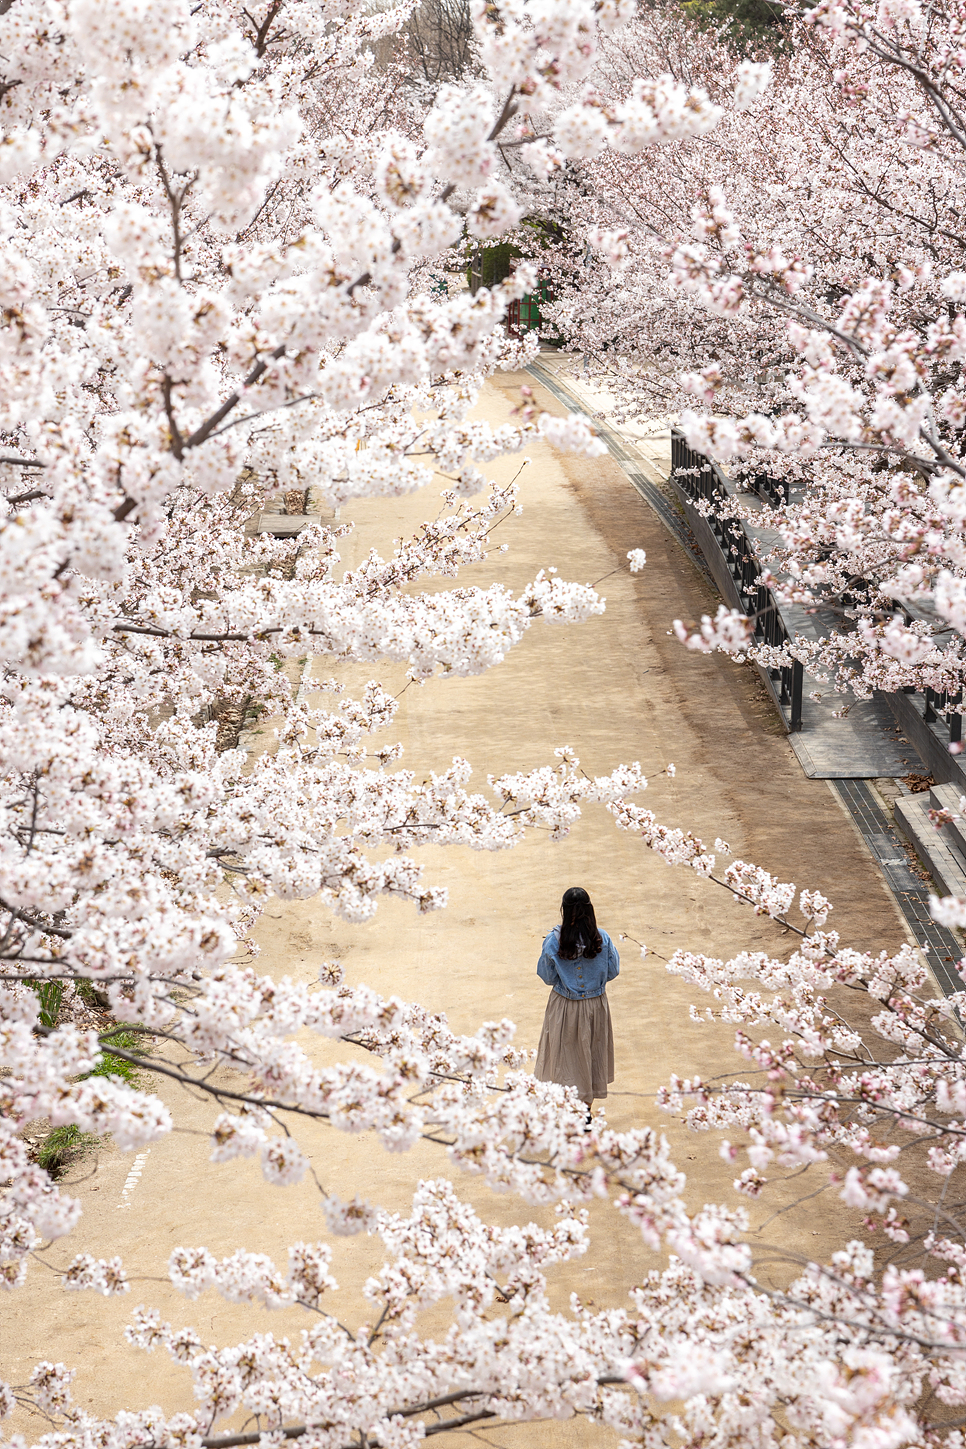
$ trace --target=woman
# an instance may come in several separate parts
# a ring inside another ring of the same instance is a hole
[[[608,935],[597,927],[594,909],[588,893],[578,886],[565,891],[561,905],[562,923],[546,936],[537,968],[538,977],[552,987],[541,1034],[535,1072],[536,1079],[575,1087],[589,1111],[594,1098],[606,1098],[608,1084],[614,1080],[614,1053],[612,1028],[605,984],[619,974],[619,955]]]

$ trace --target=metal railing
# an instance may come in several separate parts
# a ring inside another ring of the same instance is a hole
[[[753,492],[774,507],[782,507],[787,502],[789,495],[789,487],[785,480],[775,478],[767,474],[755,472],[743,475],[737,480],[748,491]]]
[[[903,686],[899,693],[922,698],[921,718],[926,724],[934,727],[932,733],[938,735],[947,750],[950,746],[963,746],[963,690],[936,690],[928,686],[920,690],[913,686]],[[896,600],[894,604],[903,617],[907,626],[911,626],[918,621],[935,622],[922,609],[905,602]],[[954,755],[959,753],[959,749],[951,751]],[[942,740],[944,732],[948,737]]]
[[[740,521],[722,516],[722,507],[730,497],[724,476],[716,464],[688,446],[682,434],[672,428],[671,441],[672,475],[695,503],[704,502],[713,505],[702,516],[713,534],[730,573],[744,612],[754,620],[755,639],[779,649],[791,641],[772,591],[758,582],[761,570],[754,543]],[[795,659],[791,665],[765,670],[789,732],[801,731],[804,669],[801,662]],[[763,475],[754,488],[775,503],[784,502],[784,483]],[[752,486],[745,479],[742,486]]]
[[[958,707],[962,704],[962,690],[956,692],[936,691],[928,687],[923,691],[925,702],[923,717],[927,723],[938,722],[940,716],[944,718],[949,731],[949,744],[958,744],[962,742],[963,716]]]
[[[716,542],[730,574],[743,611],[755,620],[755,638],[779,649],[791,639],[771,590],[755,582],[762,571],[755,544],[740,521],[726,516],[725,506],[735,486],[758,495],[774,506],[781,507],[787,500],[786,483],[763,474],[749,472],[729,482],[716,464],[688,446],[683,436],[672,428],[671,449],[672,475],[694,502],[711,505],[701,513]],[[916,690],[910,686],[901,692],[923,696],[922,720],[938,729],[942,738],[948,730],[948,745],[963,744],[963,691]],[[789,667],[766,671],[790,732],[802,729],[803,666],[799,660]],[[899,605],[909,625],[915,619],[909,608]]]

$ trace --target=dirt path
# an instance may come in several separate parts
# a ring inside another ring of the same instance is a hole
[[[393,735],[406,745],[402,764],[418,772],[444,768],[456,753],[470,759],[481,788],[488,773],[551,762],[554,745],[572,745],[591,774],[637,759],[655,778],[646,803],[666,822],[728,839],[737,853],[802,886],[821,889],[835,901],[834,924],[855,947],[896,946],[905,930],[874,864],[825,785],[804,779],[755,674],[723,659],[690,656],[668,634],[674,617],[695,618],[714,604],[705,582],[609,459],[571,460],[536,446],[523,479],[525,512],[506,529],[509,552],[461,575],[461,584],[499,580],[518,588],[543,565],[588,583],[620,568],[606,583],[607,613],[580,628],[537,627],[504,665],[481,678],[407,689]],[[340,956],[350,979],[442,1009],[459,1030],[505,1014],[517,1021],[519,1042],[535,1046],[547,995],[534,970],[541,937],[554,922],[562,889],[579,882],[591,891],[606,929],[644,939],[662,956],[683,945],[722,955],[745,947],[784,950],[781,928],[731,905],[723,892],[686,871],[669,869],[595,807],[561,845],[535,837],[513,852],[426,851],[426,878],[450,889],[449,910],[423,919],[404,903],[387,901],[369,927],[347,926],[312,901],[271,906],[259,928],[262,970],[313,981],[320,960]],[[122,1338],[133,1304],[154,1302],[176,1324],[194,1324],[205,1339],[225,1345],[257,1331],[296,1335],[305,1322],[298,1313],[264,1314],[207,1296],[188,1304],[163,1281],[167,1257],[174,1246],[205,1244],[221,1255],[243,1247],[284,1259],[287,1243],[325,1235],[313,1183],[284,1190],[267,1187],[253,1162],[206,1167],[211,1108],[162,1087],[179,1129],[135,1163],[109,1146],[74,1172],[86,1215],[74,1237],[48,1255],[56,1267],[80,1250],[121,1255],[136,1281],[125,1302],[61,1292],[53,1272],[33,1264],[30,1294],[7,1295],[0,1306],[0,1376],[18,1384],[41,1357],[77,1364],[76,1398],[101,1413],[159,1403],[167,1410],[192,1407],[190,1380],[185,1370],[131,1349]],[[617,1042],[617,1079],[605,1110],[618,1129],[651,1122],[670,1133],[696,1205],[726,1191],[733,1173],[717,1158],[717,1139],[688,1136],[656,1111],[652,1094],[671,1072],[712,1074],[732,1066],[731,1031],[702,1027],[688,1019],[691,991],[628,946],[610,995]],[[452,1175],[439,1151],[426,1145],[396,1157],[319,1125],[298,1134],[324,1186],[404,1209],[419,1177]],[[563,1308],[572,1289],[601,1304],[617,1304],[655,1261],[635,1233],[607,1207],[597,1206],[590,1254],[553,1274],[554,1302]],[[347,562],[410,531],[435,509],[435,497],[421,496],[357,504],[346,511],[360,526],[343,551]],[[354,1322],[363,1315],[357,1288],[381,1261],[377,1240],[334,1240],[338,1314]],[[565,1447],[610,1438],[583,1423],[505,1427],[479,1434],[491,1444]],[[796,1220],[805,1250],[824,1256],[849,1228],[821,1199]],[[490,1221],[551,1218],[460,1177],[457,1188]],[[504,375],[488,386],[478,412],[496,424],[509,420],[525,376]],[[647,568],[631,577],[624,556],[632,546],[647,549]],[[313,1039],[308,1046],[321,1063],[336,1056],[333,1045]],[[513,476],[520,460],[507,458],[491,470],[501,480]],[[398,690],[404,670],[379,670],[385,686]],[[21,1419],[15,1427],[36,1435],[43,1425]],[[678,767],[673,780],[659,774],[670,760]],[[352,670],[350,684],[377,671]],[[537,389],[550,412],[562,409]]]

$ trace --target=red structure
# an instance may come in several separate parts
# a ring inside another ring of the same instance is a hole
[[[519,337],[530,331],[540,331],[542,320],[540,308],[541,304],[552,300],[548,281],[539,282],[537,292],[525,294],[521,299],[511,302],[507,310],[506,323],[511,336]]]

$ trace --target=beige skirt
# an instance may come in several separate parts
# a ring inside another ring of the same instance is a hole
[[[538,1080],[576,1087],[580,1098],[588,1104],[595,1098],[606,1098],[608,1084],[614,1080],[614,1051],[612,1025],[606,993],[589,999],[570,1000],[551,990],[541,1033],[534,1075]]]

